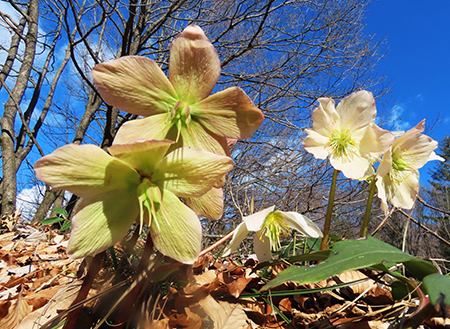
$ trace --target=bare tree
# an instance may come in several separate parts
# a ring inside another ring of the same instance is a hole
[[[241,86],[266,116],[266,120],[253,139],[239,142],[233,152],[236,165],[226,186],[226,202],[230,219],[248,211],[248,201],[254,196],[257,209],[274,204],[284,208],[322,216],[325,196],[323,187],[328,184],[329,169],[325,163],[318,163],[302,150],[303,129],[310,124],[310,115],[317,98],[326,96],[338,99],[362,88],[371,89],[377,96],[387,91],[382,82],[372,71],[379,58],[378,45],[363,35],[363,13],[369,1],[346,0],[342,1],[314,0],[310,1],[186,0],[159,1],[143,0],[118,1],[70,0],[36,0],[32,2],[44,12],[47,20],[61,21],[65,35],[59,38],[67,43],[71,77],[66,87],[59,83],[60,92],[75,100],[70,104],[53,103],[50,107],[72,125],[60,127],[60,133],[68,136],[67,142],[93,142],[105,148],[110,145],[117,131],[124,122],[138,118],[104,104],[91,81],[90,71],[95,64],[127,55],[141,55],[154,59],[164,71],[168,69],[169,46],[174,37],[189,24],[200,25],[216,48],[221,59],[222,75],[218,88]],[[346,192],[339,201],[343,204],[351,198],[363,199],[359,185],[349,186],[344,179]],[[12,153],[5,152],[2,145],[5,178],[5,163]],[[10,125],[11,135],[8,142],[19,144]],[[22,36],[20,21],[15,28],[16,34]],[[29,24],[28,17],[24,15],[24,25]],[[6,189],[2,189],[2,196],[6,201]],[[54,134],[58,136],[57,127],[53,127]]]

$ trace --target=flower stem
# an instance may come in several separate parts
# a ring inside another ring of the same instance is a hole
[[[362,238],[366,237],[367,233],[368,224],[370,219],[371,210],[373,201],[373,197],[375,192],[376,187],[375,183],[376,179],[374,178],[370,181],[369,188],[369,196],[367,202],[365,215],[364,216],[360,234],[361,239]]]
[[[337,180],[338,170],[335,169],[333,173],[332,183],[331,185],[328,204],[327,210],[324,227],[323,234],[322,242],[321,243],[320,250],[325,250],[327,247],[329,236],[333,207]]]

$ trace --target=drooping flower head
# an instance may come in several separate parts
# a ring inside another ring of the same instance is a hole
[[[220,60],[214,48],[200,27],[191,25],[176,37],[170,46],[169,79],[154,61],[146,57],[129,56],[95,66],[92,72],[94,80],[99,92],[106,103],[126,112],[146,117],[142,119],[127,122],[119,129],[113,144],[126,144],[141,139],[157,140],[168,139],[178,142],[171,149],[187,146],[203,149],[221,155],[228,155],[227,138],[249,138],[261,124],[264,118],[263,114],[252,102],[243,90],[237,87],[232,87],[209,96],[220,76]],[[223,194],[221,188],[213,188],[200,199],[186,198],[185,202],[200,215],[215,219],[221,218],[223,209]]]
[[[320,104],[312,113],[313,127],[305,130],[308,135],[303,142],[305,149],[319,159],[325,159],[329,156],[330,162],[335,169],[342,171],[346,177],[354,179],[362,178],[371,167],[372,161],[386,151],[392,144],[394,137],[390,132],[382,129],[374,124],[376,114],[375,101],[371,92],[364,91],[358,91],[345,98],[335,107],[335,102],[330,98],[322,98],[318,100]]]
[[[148,224],[150,233],[156,248],[162,253],[176,260],[186,263],[193,263],[200,252],[201,244],[201,226],[197,215],[180,201],[178,197],[194,196],[199,197],[205,193],[223,176],[233,167],[233,162],[229,157],[217,155],[203,150],[191,148],[180,148],[164,156],[173,142],[168,140],[161,141],[139,141],[131,144],[115,145],[108,148],[110,155],[97,146],[69,144],[38,160],[35,165],[36,174],[39,179],[54,188],[67,190],[81,197],[82,202],[72,221],[72,230],[68,248],[69,255],[74,258],[78,258],[97,254],[123,239],[135,220]]]
[[[232,238],[224,253],[225,256],[236,250],[240,244],[250,232],[254,232],[254,250],[260,262],[266,261],[271,259],[271,250],[276,251],[281,248],[280,237],[281,234],[286,235],[293,229],[299,232],[304,236],[314,238],[318,238],[323,236],[321,230],[308,218],[296,212],[292,212],[274,211],[275,206],[272,206],[249,216],[244,217],[242,223],[238,225]]]
[[[388,209],[388,202],[396,207],[408,209],[412,208],[419,192],[419,169],[429,161],[434,160],[444,161],[444,159],[436,155],[433,151],[438,147],[438,142],[423,134],[425,121],[423,120],[414,127],[395,139],[391,148],[384,154],[377,172],[377,181],[378,195],[382,202],[381,208],[386,212]]]

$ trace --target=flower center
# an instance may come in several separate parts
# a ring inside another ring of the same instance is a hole
[[[156,219],[156,212],[161,209],[163,216],[167,219],[166,214],[165,216],[166,210],[163,205],[162,198],[162,194],[160,188],[156,185],[151,182],[147,177],[142,177],[142,180],[138,187],[137,191],[140,210],[140,230],[141,232],[144,222],[144,218],[145,208],[148,212],[149,219],[148,225],[150,226],[151,222]],[[156,222],[157,226],[158,224],[157,220]]]
[[[176,141],[178,141],[182,127],[185,126],[190,130],[189,123],[190,125],[191,119],[190,108],[188,104],[182,101],[178,101],[172,108],[170,111],[170,117],[167,118],[170,123],[172,127],[173,125],[177,127],[177,137]]]
[[[398,184],[399,183],[405,180],[411,173],[412,169],[405,160],[402,156],[401,152],[396,153],[398,152],[392,154],[392,167],[389,173],[390,180]]]
[[[277,211],[278,212],[270,212],[265,219],[261,228],[257,233],[260,240],[264,242],[264,236],[268,237],[270,242],[271,248],[274,252],[281,248],[280,237],[281,232],[285,237],[290,231],[289,227],[284,221],[281,213]]]
[[[332,157],[336,157],[339,158],[343,157],[348,159],[348,162],[352,160],[354,154],[356,154],[356,142],[352,139],[351,134],[349,129],[341,130],[342,129],[337,129],[333,131],[332,135],[329,140],[330,144],[331,153]]]

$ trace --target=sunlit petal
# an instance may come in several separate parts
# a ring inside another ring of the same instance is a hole
[[[159,113],[167,113],[170,108],[176,103],[176,93],[173,87],[165,75],[156,63],[152,60],[148,58],[139,56],[126,56],[113,61],[96,65],[92,71],[93,78],[99,92],[106,103],[126,112],[139,115],[147,116]]]
[[[333,130],[339,128],[339,116],[335,109],[335,102],[330,98],[319,98],[318,100],[320,104],[313,112],[312,116],[313,122],[313,129],[318,133],[325,137],[330,138]]]
[[[130,189],[115,190],[99,195],[84,199],[83,200],[78,211],[72,220],[71,236],[69,241],[68,250],[69,256],[73,258],[79,258],[99,253],[123,239],[133,223],[137,219],[139,212],[139,207],[135,189],[129,188]]]
[[[190,129],[183,129],[181,132],[181,138],[180,142],[176,147],[186,146],[203,149],[212,153],[223,155],[230,155],[226,137],[216,135],[208,130],[199,123],[193,120],[190,125]]]
[[[180,197],[199,197],[206,193],[215,185],[217,181],[233,168],[233,160],[228,157],[215,154],[199,149],[183,147],[168,154],[158,165],[151,181],[171,191],[176,195]]]
[[[176,260],[186,264],[192,264],[197,258],[200,252],[201,248],[202,230],[200,222],[196,214],[179,200],[176,196],[169,191],[165,190],[162,198],[163,204],[156,213],[157,218],[153,220],[150,227],[150,231],[155,247],[163,254]]]
[[[117,144],[107,148],[110,154],[126,163],[137,171],[143,176],[151,176],[155,170],[156,166],[163,158],[169,148],[174,142],[169,140],[143,140],[145,141],[140,141],[130,144]]]
[[[336,108],[336,110],[340,118],[340,125],[341,129],[347,129],[355,130],[360,129],[374,122],[376,114],[375,102],[372,93],[363,90],[356,92],[341,100],[341,101]]]
[[[261,111],[255,107],[253,103],[243,90],[237,87],[232,87],[214,94],[200,102],[192,106],[192,115],[195,116],[198,112],[198,121],[205,127],[214,133],[221,136],[236,138],[250,138],[259,127],[263,121],[264,117]]]
[[[330,141],[329,137],[324,136],[313,130],[309,129],[304,129],[308,134],[303,141],[303,146],[309,153],[313,154],[315,158],[320,159],[326,159],[329,154],[328,149],[327,149],[329,145]]]
[[[313,238],[319,238],[323,236],[322,232],[313,221],[306,217],[296,212],[280,212],[283,216],[284,220],[289,227],[298,231],[305,236]]]
[[[100,148],[93,145],[82,145],[68,144],[56,150],[51,154],[39,159],[34,166],[37,178],[48,184],[55,189],[64,189],[82,197],[88,197],[118,189],[124,188],[139,182],[139,174],[120,160],[113,158]]]
[[[363,157],[358,154],[354,154],[349,162],[346,158],[332,157],[330,158],[330,162],[332,166],[336,169],[341,171],[347,178],[354,179],[358,179],[364,176],[368,170],[371,164],[369,160],[365,157]]]
[[[379,157],[389,149],[392,145],[394,141],[394,134],[388,131],[381,128],[375,124],[370,124],[363,137],[360,142],[360,152],[362,156],[369,157]]]
[[[185,197],[184,200],[187,206],[191,208],[197,215],[216,220],[221,218],[223,214],[223,192],[222,188],[213,188],[200,197],[197,198]]]
[[[248,230],[252,232],[257,232],[261,229],[265,219],[269,213],[273,212],[274,208],[275,209],[275,205],[265,209],[248,216],[244,217],[243,220],[244,221],[246,225]]]
[[[216,51],[200,27],[192,25],[189,26],[175,38],[170,47],[169,77],[179,97],[182,96],[182,100],[187,102],[193,104],[208,96],[213,89],[220,76],[220,61]]]
[[[170,126],[167,121],[167,114],[157,114],[146,118],[129,121],[122,125],[118,131],[114,139],[113,144],[127,144],[132,143],[138,140],[161,140],[169,138],[168,135],[170,128]]]

